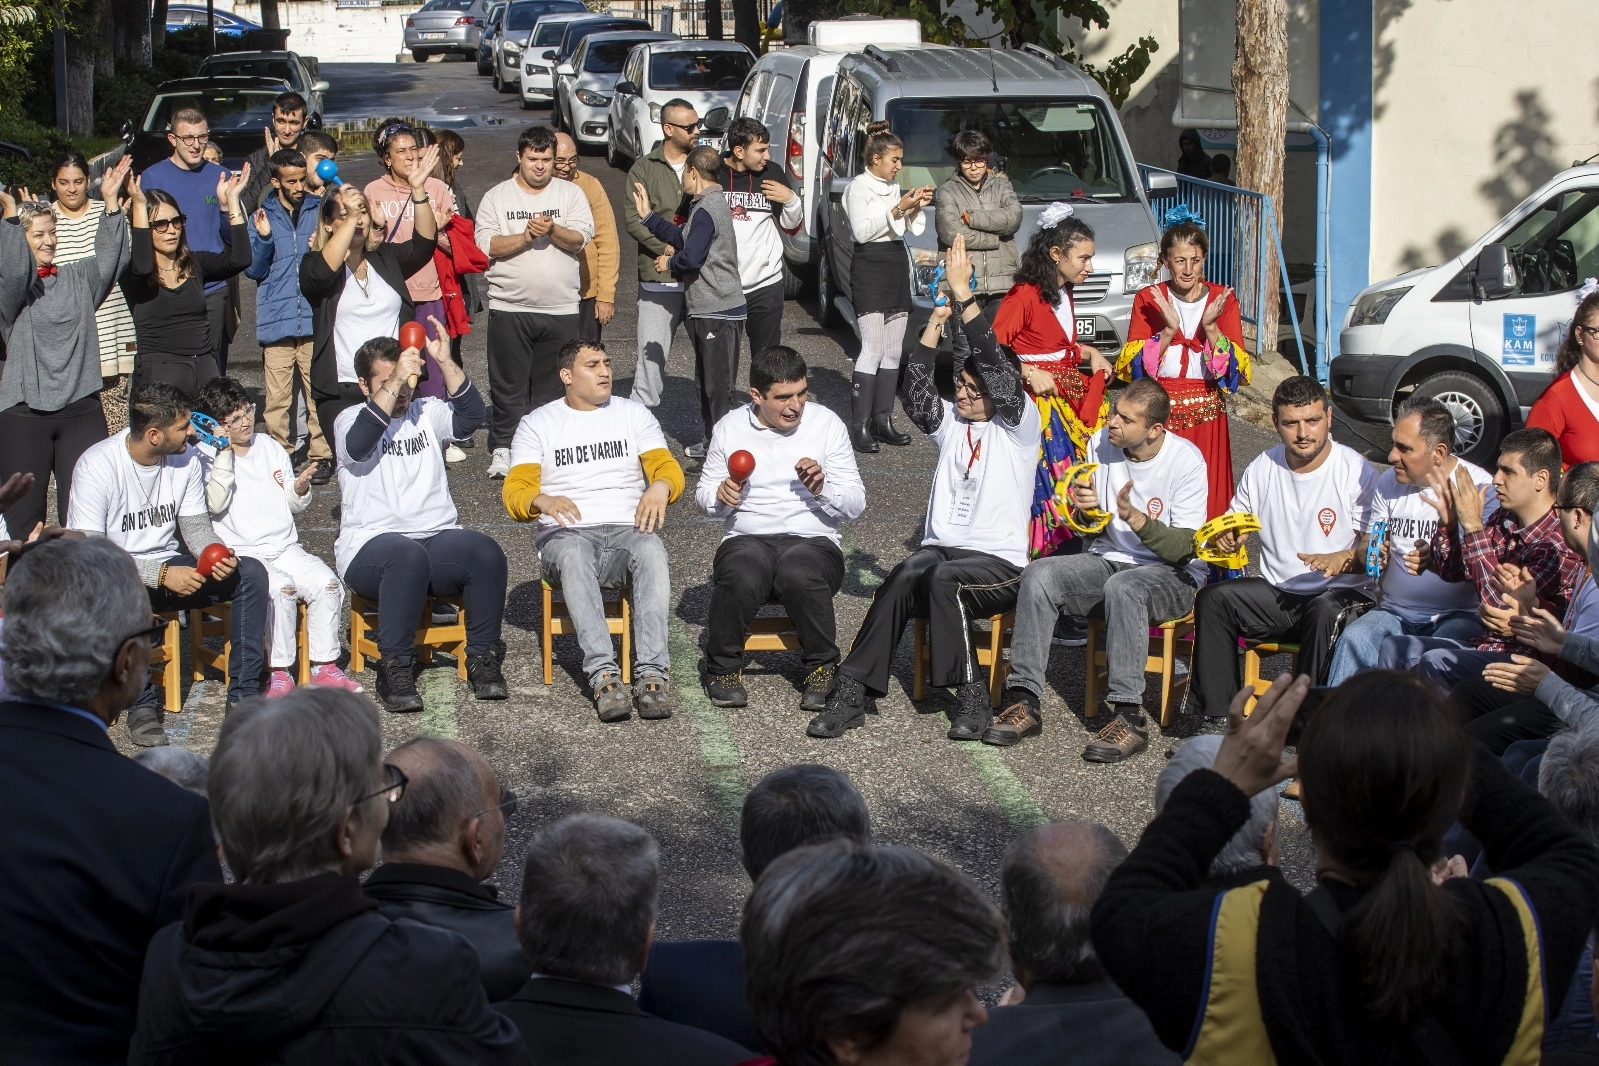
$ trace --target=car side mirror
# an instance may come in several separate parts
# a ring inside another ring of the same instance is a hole
[[[638,94],[638,88],[636,84],[629,80],[623,80],[616,83],[614,87],[615,95],[633,96]]]
[[[320,114],[314,113],[307,117],[305,128],[312,130],[321,130],[323,127],[323,121]],[[315,90],[319,92],[324,90]]]
[[[710,110],[703,118],[702,125],[706,131],[720,133],[727,129],[730,119],[730,111],[725,105]]]
[[[1149,173],[1145,183],[1146,192],[1150,194],[1164,192],[1175,192],[1177,188],[1177,179],[1175,174],[1167,173]]]
[[[331,87],[329,82],[325,80],[318,80],[311,87],[311,91],[315,93],[326,93]]]
[[[132,119],[125,119],[119,128],[119,136],[124,143],[131,145],[135,134],[135,127]]]
[[[555,74],[559,76],[575,76],[575,72],[571,63],[567,62],[563,62],[555,66]]]
[[[1476,259],[1473,270],[1477,299],[1492,299],[1504,297],[1514,292],[1519,284],[1519,275],[1513,258],[1508,248],[1501,244],[1490,244],[1482,249]]]

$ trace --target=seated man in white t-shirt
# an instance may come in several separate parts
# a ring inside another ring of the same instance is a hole
[[[612,363],[600,341],[573,340],[557,352],[558,373],[565,389],[564,398],[542,405],[522,418],[512,438],[510,468],[501,493],[508,513],[519,522],[537,521],[536,541],[543,577],[560,587],[584,654],[583,666],[601,722],[623,721],[636,706],[641,719],[663,719],[672,716],[668,640],[671,594],[667,553],[657,531],[663,525],[666,507],[683,493],[684,473],[668,449],[659,423],[644,404],[612,394]],[[636,668],[631,697],[624,687],[605,615],[602,588],[629,587]]]
[[[338,667],[343,586],[329,566],[300,545],[294,517],[310,504],[316,464],[309,464],[297,479],[287,452],[273,437],[255,434],[255,406],[242,385],[227,376],[206,382],[196,393],[195,410],[216,420],[229,444],[219,450],[203,443],[197,446],[206,480],[206,503],[218,534],[237,554],[259,560],[267,570],[271,599],[268,698],[282,695],[295,688],[293,669],[297,656],[298,604],[307,604],[307,649],[312,666],[309,684],[360,692],[363,687]]]
[[[1085,616],[1097,608],[1104,614],[1108,671],[1107,706],[1112,717],[1082,752],[1088,762],[1118,762],[1147,748],[1149,727],[1143,709],[1149,626],[1187,615],[1205,578],[1205,564],[1194,559],[1193,535],[1205,521],[1209,485],[1206,460],[1195,444],[1166,430],[1171,398],[1155,378],[1135,379],[1116,396],[1107,424],[1089,440],[1084,460],[1101,465],[1091,478],[1070,488],[1071,501],[1076,511],[1103,510],[1114,515],[1103,531],[1090,537],[1087,552],[1036,559],[1024,572],[1018,602],[1005,709],[983,740],[1005,746],[1042,731],[1039,706],[1055,624],[1062,615]]]
[[[1336,638],[1347,616],[1371,606],[1362,550],[1377,473],[1360,454],[1330,439],[1332,414],[1325,389],[1311,377],[1294,376],[1277,385],[1272,402],[1274,425],[1283,443],[1259,455],[1242,474],[1228,511],[1254,514],[1259,520],[1257,577],[1241,577],[1209,584],[1196,597],[1191,699],[1204,717],[1223,718],[1240,686],[1238,638],[1298,642],[1298,671],[1319,684],[1328,664]],[[1236,533],[1225,533],[1216,542],[1221,551],[1232,552],[1239,541]]]
[[[196,558],[208,545],[220,543],[205,504],[203,474],[198,451],[189,444],[191,403],[176,386],[159,382],[145,385],[131,398],[128,429],[89,448],[76,463],[67,526],[90,535],[106,537],[132,555],[155,612],[183,611],[231,601],[228,706],[260,693],[268,591],[266,570],[258,560],[232,555],[217,563],[208,578],[196,570]],[[127,731],[134,744],[147,747],[168,744],[162,721],[162,704],[153,686],[148,686],[128,714]]]
[[[947,254],[952,303],[935,307],[907,368],[903,392],[907,415],[939,448],[920,547],[895,567],[876,592],[825,708],[807,727],[813,737],[835,737],[864,724],[866,698],[883,696],[888,690],[891,663],[908,621],[928,617],[932,682],[937,687],[956,687],[959,706],[947,735],[953,740],[979,740],[992,718],[987,688],[974,657],[967,622],[1012,610],[1027,559],[1027,528],[1039,447],[1040,423],[1022,387],[1020,375],[1000,349],[967,282],[972,273],[961,237]],[[960,306],[972,354],[958,374],[954,405],[940,398],[933,379],[937,350],[952,305]]]
[[[1367,538],[1382,531],[1382,568],[1380,605],[1347,625],[1338,639],[1326,683],[1337,686],[1358,671],[1376,666],[1384,639],[1396,635],[1465,639],[1482,633],[1476,589],[1469,583],[1445,581],[1431,565],[1431,541],[1439,522],[1430,479],[1453,479],[1457,469],[1464,469],[1477,487],[1485,492],[1489,510],[1497,506],[1490,473],[1451,454],[1456,423],[1448,408],[1431,397],[1412,396],[1395,409],[1389,469],[1379,476],[1373,497]],[[1365,566],[1364,553],[1356,564]]]
[[[424,368],[420,349],[400,349],[399,342],[385,336],[366,341],[355,354],[355,368],[366,403],[340,413],[333,429],[342,502],[340,534],[335,544],[335,566],[353,592],[378,602],[380,661],[376,670],[376,693],[390,712],[420,711],[424,706],[415,684],[413,639],[427,595],[461,595],[466,615],[468,679],[478,700],[503,700],[509,696],[501,668],[505,648],[500,639],[507,581],[507,560],[496,540],[460,526],[446,475],[443,444],[470,436],[486,419],[486,404],[449,352],[447,330],[435,320],[437,329],[427,344],[444,377],[446,397],[413,399],[412,385]]]
[[[714,427],[696,490],[696,503],[706,514],[723,520],[724,536],[713,559],[712,586],[705,650],[707,696],[716,707],[744,707],[748,697],[741,678],[747,629],[763,604],[773,597],[783,604],[798,633],[806,679],[800,708],[817,712],[825,707],[839,656],[833,600],[845,574],[838,524],[858,517],[865,509],[865,491],[843,421],[830,410],[808,400],[808,370],[796,351],[780,344],[752,356],[749,378],[751,403],[728,412]],[[738,451],[750,452],[756,465],[743,484],[728,475],[728,457]]]

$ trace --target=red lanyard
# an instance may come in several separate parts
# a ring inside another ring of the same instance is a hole
[[[967,422],[966,435],[969,452],[969,458],[963,476],[963,480],[969,480],[972,467],[979,458],[981,453],[982,441],[978,440],[974,446],[971,431],[971,423]]]

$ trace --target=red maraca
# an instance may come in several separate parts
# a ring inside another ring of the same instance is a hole
[[[415,348],[420,351],[425,349],[427,335],[425,327],[420,323],[413,321],[402,324],[399,331],[399,339],[403,349]],[[409,375],[407,384],[414,389],[418,380],[416,375]]]
[[[746,450],[739,450],[732,453],[727,459],[727,468],[731,478],[740,484],[744,484],[752,474],[755,467],[755,460],[752,454]]]
[[[231,557],[232,553],[227,546],[219,542],[214,542],[203,549],[197,560],[196,569],[203,577],[209,578],[217,565]]]

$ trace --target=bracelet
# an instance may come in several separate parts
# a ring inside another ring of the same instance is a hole
[[[158,587],[164,585],[169,563],[162,562],[158,572]]]
[[[425,195],[419,199],[414,196],[410,199],[412,203],[418,205],[427,204],[430,202],[428,197]]]

